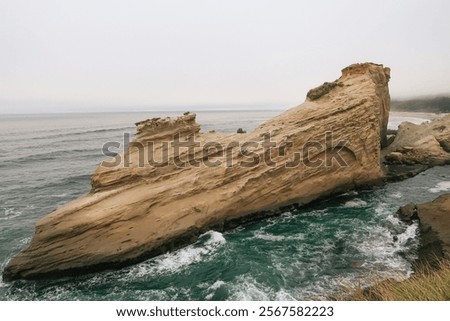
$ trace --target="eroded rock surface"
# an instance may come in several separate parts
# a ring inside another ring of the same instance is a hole
[[[380,147],[385,144],[390,101],[388,87],[389,69],[379,65],[366,63],[353,65],[344,69],[335,86],[328,87],[318,95],[266,122],[251,132],[225,135],[201,132],[192,112],[175,119],[151,119],[137,124],[137,135],[128,150],[98,167],[92,177],[92,191],[47,215],[37,222],[35,234],[29,246],[10,261],[2,276],[7,280],[22,278],[27,279],[77,274],[124,266],[180,247],[195,241],[200,234],[210,229],[224,229],[273,209],[290,204],[305,204],[321,197],[378,181],[384,176],[380,163]],[[183,145],[178,154],[173,147]]]
[[[418,125],[408,122],[404,122],[400,125],[394,140],[383,152],[387,163],[392,164],[401,164],[408,165],[419,164],[432,166],[450,164],[450,115],[448,115],[424,124]]]
[[[401,219],[405,221],[411,221],[415,215],[419,221],[419,230],[421,239],[419,251],[419,262],[422,263],[433,265],[443,258],[450,259],[450,194],[444,194],[431,202],[420,204],[409,204],[399,209],[398,214]]]

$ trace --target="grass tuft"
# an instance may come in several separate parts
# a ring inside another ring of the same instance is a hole
[[[363,288],[359,286],[352,290],[353,294],[340,299],[359,301],[446,301],[450,300],[450,261],[445,262],[441,262],[438,269],[423,268],[422,271],[403,281],[386,280],[368,288]]]

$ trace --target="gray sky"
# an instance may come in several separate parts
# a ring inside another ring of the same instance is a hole
[[[391,96],[395,98],[450,93],[450,0],[408,1],[376,1],[348,0],[344,1],[232,0],[223,1],[205,0],[138,0],[129,1],[97,0],[55,1],[45,0],[0,0],[0,113],[20,112],[101,111],[149,109],[162,109],[171,106],[262,105],[287,107],[303,102],[308,89],[337,78],[342,68],[352,63],[370,61],[381,63],[392,68]]]

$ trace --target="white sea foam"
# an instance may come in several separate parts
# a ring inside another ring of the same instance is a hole
[[[142,276],[150,274],[152,275],[157,274],[168,273],[177,271],[184,267],[200,262],[212,256],[220,246],[226,243],[226,241],[222,233],[215,231],[209,231],[199,237],[199,241],[193,244],[174,252],[163,255],[153,260],[147,261],[138,265],[129,272],[132,274]]]
[[[450,190],[450,181],[443,181],[439,183],[433,188],[430,188],[429,191],[433,193],[437,193]]]
[[[254,237],[258,239],[260,239],[268,241],[275,241],[294,240],[304,240],[304,236],[303,234],[299,234],[294,236],[289,236],[275,235],[268,233],[262,233],[256,232],[258,233],[254,233]]]
[[[67,193],[63,193],[61,194],[56,194],[50,195],[53,197],[62,198],[67,196]]]
[[[20,211],[14,208],[3,208],[3,215],[0,215],[0,220],[7,220],[15,218],[21,215],[22,213],[22,211]]]
[[[304,234],[296,234],[298,235],[290,236],[285,237],[286,240],[304,240],[305,238]]]
[[[357,196],[359,194],[358,191],[349,191],[340,195],[344,196]]]
[[[411,239],[416,239],[417,235],[417,228],[418,228],[417,224],[411,224],[406,228],[405,232],[398,235],[398,239],[397,243],[398,247],[402,247],[406,245],[407,242]]]
[[[396,242],[392,241],[392,236],[390,232],[387,228],[380,226],[372,227],[368,232],[368,234],[362,242],[357,242],[352,246],[356,247],[365,254],[366,258],[362,266],[363,267],[369,270],[377,271],[377,276],[392,277],[390,278],[401,279],[407,277],[411,271],[411,267],[408,260],[397,254],[402,251],[408,251],[411,247],[418,244],[418,240],[416,235],[417,225],[414,224],[407,227],[404,233],[399,234]]]
[[[225,285],[225,282],[220,280],[217,281],[207,288],[208,293],[205,298],[207,300],[211,300],[213,297],[217,289],[218,289]]]
[[[259,233],[255,233],[254,237],[260,239],[270,241],[281,241],[285,239],[285,237],[280,235],[267,234]]]
[[[297,299],[290,293],[283,289],[282,289],[277,292],[276,291],[275,298],[272,300],[277,301],[296,301]]]
[[[239,275],[230,286],[231,288],[230,292],[231,294],[229,299],[235,301],[250,301],[254,300],[261,301],[269,301],[274,294],[272,289],[257,282],[252,276],[248,275]]]
[[[393,198],[399,199],[402,198],[403,194],[399,192],[395,192],[389,195]]]
[[[22,239],[18,242],[22,245],[26,245],[30,243],[31,241],[31,237],[27,237]]]
[[[216,290],[221,287],[221,286],[225,284],[225,282],[220,280],[218,280],[209,287],[208,286],[208,290]]]
[[[387,226],[382,224],[368,228],[363,238],[353,241],[352,246],[360,250],[365,256],[364,262],[361,267],[375,273],[378,278],[387,278],[402,279],[409,276],[411,272],[411,265],[408,259],[399,254],[401,251],[415,255],[410,251],[418,246],[417,228],[417,224],[406,225],[392,215],[392,208],[386,203],[380,202],[375,208],[375,213],[379,219],[389,222]],[[396,230],[403,230],[404,232],[397,235],[398,239],[394,242],[389,226],[396,227]]]
[[[200,237],[203,237],[207,235],[209,235],[209,239],[205,242],[205,245],[219,245],[227,243],[222,233],[215,231],[209,231],[205,233]]]
[[[380,202],[382,203],[378,203],[375,209],[375,214],[376,212],[377,216],[381,216],[385,217],[390,211],[388,208],[388,204],[384,203]]]
[[[342,206],[345,208],[360,208],[365,207],[367,206],[367,202],[363,200],[356,198],[355,199],[348,201]]]
[[[273,288],[269,287],[265,284],[258,282],[255,278],[250,275],[240,275],[231,283],[227,283],[230,289],[230,300],[243,301],[249,301],[253,300],[262,301],[292,301],[297,300],[298,294],[297,292],[302,292],[304,289],[291,289],[289,290],[282,288],[276,291]]]

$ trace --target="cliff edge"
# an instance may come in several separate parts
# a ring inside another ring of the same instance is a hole
[[[211,229],[222,230],[256,217],[263,211],[270,211],[289,204],[303,205],[322,197],[383,179],[380,151],[385,144],[390,102],[388,87],[389,69],[377,64],[365,63],[352,65],[343,69],[341,78],[310,91],[305,102],[264,123],[250,133],[223,135],[201,132],[193,113],[187,113],[177,118],[156,118],[137,123],[137,135],[125,152],[101,164],[92,176],[92,191],[47,215],[37,222],[35,233],[29,246],[10,261],[3,273],[4,280],[65,276],[114,268],[138,262],[194,242],[200,234]]]
[[[419,266],[422,264],[433,266],[439,263],[439,260],[443,259],[450,260],[450,194],[444,194],[430,202],[419,204],[409,204],[402,207],[397,212],[400,218],[405,221],[410,221],[414,219],[419,220],[420,243],[418,256]]]

